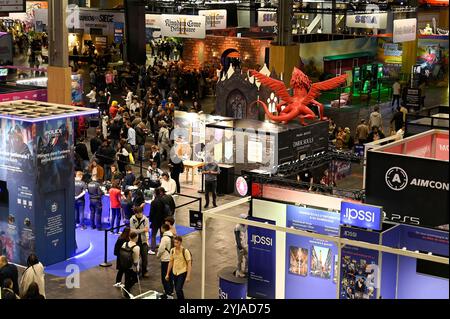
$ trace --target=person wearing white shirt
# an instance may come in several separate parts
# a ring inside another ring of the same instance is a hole
[[[132,147],[134,152],[136,149],[135,150],[136,145],[136,133],[133,127],[132,127],[130,122],[127,122],[126,126],[127,128],[127,141]]]
[[[133,93],[130,88],[127,88],[127,95],[125,99],[126,104],[129,109],[132,102]]]
[[[172,246],[174,235],[170,230],[170,226],[166,224],[162,224],[161,230],[162,236],[156,257],[160,259],[161,263],[161,278],[164,289],[164,299],[168,299],[166,297],[173,294],[174,287],[173,278],[173,274],[170,274],[170,277],[168,281],[165,278],[170,260],[170,251],[173,247]]]
[[[393,93],[392,103],[391,105],[393,111],[394,109],[394,105],[396,101],[397,103],[397,107],[401,106],[400,105],[400,102],[401,86],[398,80],[396,80],[392,87]]]
[[[147,170],[147,177],[150,178],[150,187],[152,188],[156,188],[161,186],[161,181],[160,179],[163,173],[163,171],[157,167],[157,163],[154,161],[152,161],[151,165]]]
[[[168,173],[164,172],[162,175],[161,184],[161,188],[162,186],[165,190],[167,195],[171,195],[171,196],[175,194],[177,189],[176,186],[176,182],[172,179],[170,177]]]
[[[89,105],[92,109],[93,108],[95,107],[96,99],[96,89],[94,86],[91,90],[86,96],[89,100]]]
[[[131,113],[135,113],[136,111],[140,106],[140,105],[135,97],[134,99],[133,97],[132,101],[134,101],[130,104],[129,108]]]

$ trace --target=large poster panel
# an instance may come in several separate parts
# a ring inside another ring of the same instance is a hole
[[[340,299],[377,299],[377,282],[379,274],[378,269],[378,261],[379,255],[378,251],[345,245],[341,251],[341,263],[340,288]],[[341,227],[341,237],[353,240],[362,241],[377,244],[379,244],[380,238],[379,233],[350,227]]]
[[[11,262],[26,265],[27,258],[30,253],[35,251],[35,221],[33,212],[34,200],[34,188],[35,180],[33,166],[33,141],[36,133],[34,124],[7,119],[0,119],[0,196],[1,200],[0,205],[0,255],[6,255]]]
[[[249,271],[248,286],[248,296],[251,297],[261,299],[275,299],[276,258],[276,232],[272,230],[248,226],[248,267]],[[249,217],[249,219],[261,222],[266,222],[272,224],[276,223],[273,221],[253,217]]]
[[[227,27],[227,10],[199,10],[198,14],[201,16],[205,16],[206,18],[206,29],[209,30],[213,30],[226,29]]]
[[[286,258],[285,299],[332,299],[336,298],[336,289],[337,275],[336,270],[338,251],[337,247],[333,242],[301,236],[286,234]],[[310,231],[316,233],[338,236],[339,232],[339,214],[335,212],[331,212],[308,208],[289,205],[287,207],[287,227],[293,227],[296,229]]]

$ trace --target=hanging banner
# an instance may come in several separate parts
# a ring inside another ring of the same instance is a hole
[[[275,11],[258,11],[258,26],[261,27],[270,27],[277,26],[277,12]]]
[[[75,7],[73,7],[68,13],[67,25],[69,29],[84,29],[85,34],[90,34],[92,29],[101,29],[102,35],[107,35],[114,36],[114,34],[116,23],[121,23],[125,24],[125,17],[123,12],[105,11],[97,11],[91,10]]]
[[[161,15],[161,32],[162,36],[168,37],[191,38],[197,38],[204,39],[206,36],[206,16],[179,15]]]
[[[206,18],[206,30],[213,30],[226,29],[227,27],[227,10],[199,10],[198,15],[201,16],[205,16]]]
[[[382,29],[386,29],[387,25],[387,13],[378,13],[368,14],[364,14],[352,15],[347,15],[346,20],[346,27],[359,28]]]
[[[416,17],[411,19],[404,19],[394,20],[393,23],[393,42],[396,43],[402,42],[413,41],[416,39],[417,31],[417,21]]]
[[[382,208],[378,206],[368,205],[350,202],[342,201],[341,204],[341,224],[350,225],[357,227],[365,228],[375,230],[382,230],[382,223],[383,213]]]
[[[157,14],[146,14],[145,17],[145,22],[146,28],[160,29],[161,23],[161,15]]]
[[[248,296],[251,297],[261,299],[275,299],[276,257],[276,232],[272,230],[248,226],[248,267],[249,271],[248,284]],[[249,217],[250,220],[275,224],[273,221],[257,218]]]

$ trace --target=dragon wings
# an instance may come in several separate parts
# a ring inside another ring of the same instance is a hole
[[[288,92],[284,82],[268,77],[254,70],[250,70],[250,74],[258,79],[261,83],[263,85],[272,89],[281,100],[290,104],[293,100],[289,93]]]
[[[348,74],[344,74],[325,81],[314,83],[312,84],[307,96],[304,98],[303,103],[306,105],[312,101],[320,96],[321,91],[325,91],[333,89],[338,87],[343,84],[346,80]],[[258,79],[261,83],[263,85],[268,87],[274,91],[278,97],[279,97],[285,102],[290,103],[294,100],[289,94],[285,85],[284,82],[268,77],[254,70],[250,70],[250,74]]]

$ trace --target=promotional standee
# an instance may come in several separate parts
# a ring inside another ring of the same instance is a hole
[[[73,256],[75,252],[74,200],[73,169],[73,117],[92,113],[92,110],[78,108],[73,112],[68,105],[61,109],[58,105],[28,101],[15,101],[17,102],[0,104],[0,215],[0,254],[6,255],[11,262],[25,265],[30,253],[36,253],[45,265],[56,263]],[[53,114],[59,114],[56,118]]]

